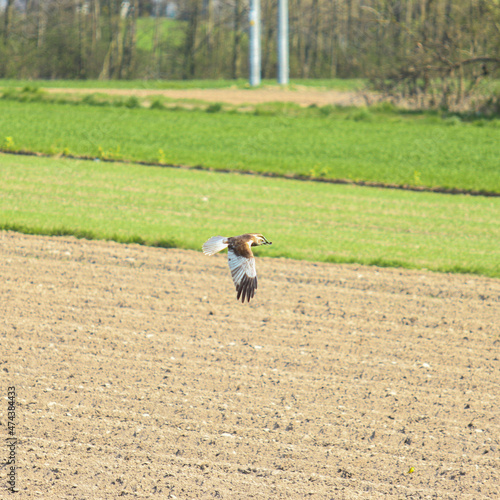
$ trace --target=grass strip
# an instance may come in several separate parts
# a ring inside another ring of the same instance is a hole
[[[0,79],[0,87],[11,88],[21,88],[25,87],[38,88],[84,88],[107,89],[204,89],[227,88],[238,88],[251,90],[264,87],[281,88],[275,79],[263,79],[261,85],[256,87],[250,86],[247,79],[240,78],[235,80],[231,79],[199,80],[32,80]],[[291,79],[287,88],[292,90],[304,87],[319,89],[347,91],[354,91],[362,89],[366,86],[366,81],[362,79]]]
[[[63,159],[0,155],[0,228],[36,234],[63,235],[199,250],[206,239],[214,234],[231,235],[247,232],[261,232],[273,240],[274,246],[265,249],[268,256],[341,263],[352,263],[480,274],[500,278],[500,228],[500,199],[494,198],[444,195],[295,181],[209,172]]]

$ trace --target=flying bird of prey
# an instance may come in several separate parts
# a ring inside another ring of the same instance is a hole
[[[239,236],[231,237],[216,236],[212,237],[203,244],[203,251],[205,255],[212,255],[228,247],[228,262],[231,273],[237,292],[237,300],[241,298],[242,302],[247,301],[254,297],[257,286],[257,279],[255,263],[255,259],[251,249],[252,246],[268,245],[272,244],[261,234],[244,234]]]

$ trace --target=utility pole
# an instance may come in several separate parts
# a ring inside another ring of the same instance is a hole
[[[250,0],[250,4],[249,21],[250,25],[249,34],[250,39],[249,58],[249,81],[250,85],[255,86],[259,85],[261,81],[261,58],[260,35],[260,0]]]
[[[288,0],[278,0],[278,72],[277,79],[279,84],[283,85],[287,85],[289,81],[289,53],[288,30]]]

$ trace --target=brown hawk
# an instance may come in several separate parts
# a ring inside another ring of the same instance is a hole
[[[239,236],[231,237],[216,236],[212,237],[203,244],[203,251],[205,255],[212,255],[228,247],[228,261],[232,276],[237,292],[237,300],[241,298],[242,302],[247,301],[254,297],[257,286],[257,279],[255,263],[255,259],[251,249],[252,246],[268,245],[272,244],[261,234],[244,234]]]

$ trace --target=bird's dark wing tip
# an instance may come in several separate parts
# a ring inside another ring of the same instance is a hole
[[[240,283],[237,287],[237,300],[241,299],[242,303],[244,303],[246,298],[248,303],[252,297],[253,298],[255,294],[255,290],[257,287],[257,281],[256,277],[252,278],[245,275]]]

